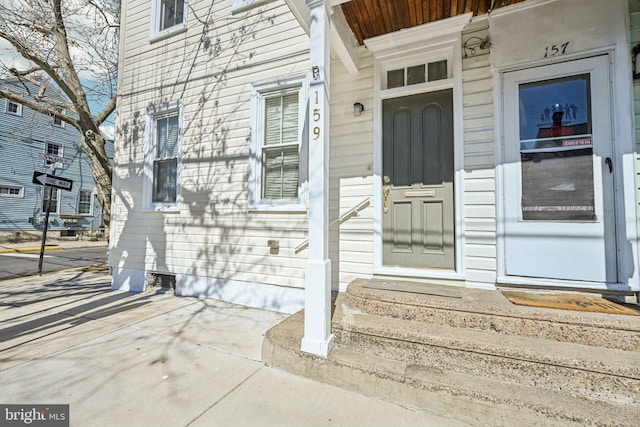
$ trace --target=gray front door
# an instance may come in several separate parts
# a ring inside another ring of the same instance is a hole
[[[394,267],[455,269],[453,121],[452,89],[383,100],[383,265]]]

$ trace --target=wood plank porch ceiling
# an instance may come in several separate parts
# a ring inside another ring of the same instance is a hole
[[[346,20],[358,41],[362,45],[364,40],[373,37],[431,22],[471,12],[476,16],[484,14],[491,10],[513,4],[519,3],[526,0],[351,0],[341,5]]]

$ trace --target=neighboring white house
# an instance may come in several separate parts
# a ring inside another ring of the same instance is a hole
[[[634,118],[631,40],[640,40],[633,18],[638,17],[638,2],[627,0],[543,0],[466,2],[467,8],[444,8],[436,18],[408,9],[408,4],[423,4],[425,12],[433,2],[374,2],[395,6],[384,12],[373,9],[369,0],[202,1],[129,0],[123,2],[121,58],[110,253],[114,288],[140,291],[156,277],[174,279],[177,295],[207,296],[292,313],[306,305],[304,350],[325,355],[331,345],[328,302],[331,289],[343,291],[354,278],[371,277],[411,278],[433,283],[492,289],[500,284],[639,292]]]

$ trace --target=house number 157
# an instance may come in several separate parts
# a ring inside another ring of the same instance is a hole
[[[566,42],[560,45],[556,44],[545,47],[545,53],[544,57],[546,58],[548,57],[552,57],[560,55],[564,55],[568,46],[570,42]]]

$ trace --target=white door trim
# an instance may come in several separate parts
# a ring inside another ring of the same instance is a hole
[[[374,54],[374,103],[373,116],[374,138],[373,170],[374,211],[374,274],[381,275],[457,280],[465,280],[464,249],[464,219],[463,206],[464,160],[462,82],[462,51],[461,44],[462,30],[472,17],[468,14],[461,17],[452,18],[448,25],[443,28],[443,21],[433,25],[428,24],[412,29],[411,39],[407,38],[405,32],[390,33],[374,41],[364,41]],[[456,270],[404,268],[388,267],[383,266],[382,215],[383,168],[382,161],[382,100],[442,89],[453,89],[454,163],[454,185],[455,239],[456,250],[455,257]],[[383,90],[382,86],[385,76],[386,70],[409,64],[415,57],[424,62],[446,58],[450,68],[450,75],[448,79],[400,88]],[[388,42],[395,37],[401,38],[400,45]],[[431,31],[435,27],[439,31]]]
[[[494,76],[494,86],[496,91],[495,104],[495,121],[496,139],[499,143],[496,152],[496,189],[497,193],[496,204],[498,214],[497,229],[497,246],[498,252],[497,275],[497,283],[534,286],[552,286],[633,291],[640,290],[638,279],[637,225],[635,183],[635,157],[632,133],[626,126],[632,113],[626,102],[629,96],[625,89],[630,86],[629,79],[620,78],[622,72],[613,64],[621,57],[618,51],[610,49],[597,49],[584,52],[582,56],[573,54],[559,60],[545,61],[536,61],[523,64],[506,66],[497,70]],[[612,153],[616,167],[613,179],[615,193],[613,197],[615,206],[614,216],[618,263],[617,268],[619,283],[591,282],[576,280],[547,279],[512,276],[506,275],[505,250],[505,230],[504,217],[505,207],[504,168],[504,143],[505,133],[503,128],[505,109],[503,98],[505,81],[504,74],[508,72],[543,66],[561,62],[578,60],[606,55],[609,69],[609,86],[611,105],[611,125]]]

